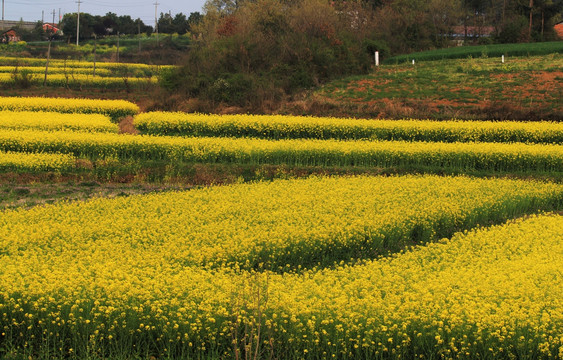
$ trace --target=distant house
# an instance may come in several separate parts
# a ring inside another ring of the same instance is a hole
[[[62,32],[60,28],[57,27],[59,26],[53,23],[44,23],[42,26],[44,31],[47,33],[62,35]]]
[[[465,43],[465,40],[476,40],[480,38],[484,38],[491,37],[494,31],[494,27],[490,26],[454,26],[451,33],[449,35],[450,39],[453,40],[459,47]]]
[[[0,39],[2,43],[18,42],[21,41],[21,37],[18,35],[14,29],[10,29],[0,34]]]
[[[455,26],[453,29],[453,36],[458,38],[460,37],[465,38],[465,37],[469,38],[490,37],[494,31],[494,26]]]
[[[559,38],[563,39],[563,21],[554,26],[555,31],[559,37]]]

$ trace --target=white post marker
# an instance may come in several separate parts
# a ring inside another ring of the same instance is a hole
[[[501,58],[502,63],[506,62],[505,61],[504,55],[502,55]]]
[[[412,60],[412,65],[415,65],[415,59]]]
[[[376,51],[375,54],[375,65],[378,66],[379,66],[379,51]]]

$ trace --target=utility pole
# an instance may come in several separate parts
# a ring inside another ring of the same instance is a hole
[[[42,18],[41,23],[44,24],[44,10],[42,10]]]
[[[2,0],[2,18],[1,29],[3,32],[4,28],[4,0]]]
[[[141,35],[140,26],[141,22],[140,18],[137,19],[138,29],[138,48],[139,54],[141,51]]]
[[[83,1],[79,0],[75,2],[78,4],[77,19],[77,28],[76,43],[77,47],[79,44],[79,27],[80,9],[80,5],[82,2]]]
[[[47,30],[46,30],[48,37],[49,42],[48,45],[48,49],[46,65],[44,78],[43,85],[44,86],[46,86],[48,70],[50,59],[51,46],[53,38],[55,34],[54,27],[55,14],[55,10],[53,8],[52,16],[53,14],[53,22],[51,26],[47,26]]]
[[[533,8],[534,4],[533,0],[530,0],[529,5],[530,10],[529,17],[529,26],[528,37],[528,41],[531,42],[532,23]]]
[[[121,62],[120,61],[119,59],[119,55],[120,39],[120,33],[118,30],[117,35],[117,63]]]
[[[93,60],[93,77],[95,77],[96,69],[96,50],[97,40],[97,36],[94,32],[93,37],[94,35],[94,48],[93,55],[94,53]]]
[[[156,2],[152,5],[155,5],[155,28],[157,43],[157,47],[159,43],[158,26],[157,9],[157,7],[159,4],[160,3]]]
[[[59,15],[58,18],[59,20],[57,24],[60,26],[61,16],[61,8],[59,8],[58,15]]]

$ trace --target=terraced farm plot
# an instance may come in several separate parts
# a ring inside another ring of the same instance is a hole
[[[33,74],[26,75],[26,82],[29,86],[34,85],[38,86],[44,83],[49,86],[68,87],[76,88],[87,87],[92,87],[102,89],[124,89],[129,88],[142,89],[148,87],[148,85],[157,83],[157,77],[144,78],[130,77],[104,77],[81,74],[73,74],[71,75],[58,73],[48,75],[46,81],[43,75]],[[0,73],[0,85],[14,85],[19,81],[17,75],[15,78],[12,74]]]
[[[21,130],[27,130],[32,129],[46,131],[56,131],[65,130],[76,131],[99,132],[117,133],[119,129],[117,125],[111,122],[109,116],[98,114],[63,114],[55,112],[44,112],[40,111],[36,112],[22,111],[0,111],[0,129]]]
[[[440,237],[439,228],[465,228],[535,211],[562,208],[561,185],[521,181],[428,177],[312,179],[243,185],[170,194],[93,201],[83,204],[66,204],[0,213],[0,252],[4,266],[0,274],[0,323],[5,326],[2,341],[6,349],[20,349],[25,353],[49,353],[56,356],[145,357],[233,357],[253,349],[281,358],[325,357],[354,358],[410,358],[440,354],[463,357],[514,354],[538,357],[559,352],[562,321],[561,264],[563,224],[561,215],[534,217],[494,228],[456,235],[453,239],[362,264],[340,265],[333,269],[314,269],[282,274],[287,253],[302,257],[302,249],[318,255],[318,243],[367,250],[369,237],[391,240],[390,232]],[[260,252],[260,245],[265,253],[281,260],[281,270],[248,272],[219,263],[207,263],[207,270],[189,263],[191,248],[207,255],[212,248],[241,257],[241,266],[248,251]],[[276,238],[298,245],[286,251],[275,251]],[[197,241],[193,236],[213,236],[204,243]],[[199,221],[199,230],[183,231]],[[379,220],[393,216],[395,224]],[[256,243],[244,242],[250,235]],[[328,239],[319,238],[325,230]]]
[[[137,114],[140,110],[136,104],[122,100],[112,100],[74,99],[38,97],[0,97],[0,110],[19,111],[42,111],[64,113],[104,114],[110,117],[113,121],[117,121],[121,117],[133,115]]]
[[[250,137],[273,139],[331,139],[352,140],[363,139],[450,142],[507,142],[550,143],[559,144],[563,143],[563,124],[556,122],[526,122],[456,121],[402,120],[378,120],[306,117],[275,115],[215,115],[161,112],[149,112],[136,115],[134,121],[135,126],[143,134],[192,137],[199,136]]]
[[[160,70],[174,68],[174,65],[153,65],[129,63],[105,62],[98,62],[96,64],[96,69],[106,69],[112,72],[141,71],[150,76],[157,74]],[[0,58],[0,65],[8,67],[18,67],[18,69],[29,67],[42,67],[44,70],[46,63],[46,59],[15,57],[9,57],[5,56]],[[75,69],[90,69],[93,73],[94,63],[89,61],[51,59],[48,65],[52,68],[59,68],[68,69],[69,72]]]
[[[154,66],[142,64],[113,63],[66,60],[50,60],[48,66],[46,59],[23,58],[0,57],[0,85],[6,88],[15,87],[27,88],[33,86],[49,86],[73,89],[125,90],[128,92],[134,89],[147,91],[153,90],[157,82],[157,77],[163,69],[168,69],[174,66]]]
[[[214,163],[298,165],[303,166],[340,166],[391,167],[430,170],[501,172],[510,172],[559,176],[563,165],[563,145],[479,143],[449,143],[386,141],[289,140],[272,141],[259,139],[207,138],[186,138],[85,133],[24,131],[0,131],[0,150],[11,151],[59,152],[93,160],[100,159],[111,159],[145,161],[166,161],[172,163]]]
[[[18,172],[23,171],[27,172],[60,171],[70,170],[76,166],[76,160],[72,155],[62,154],[30,153],[8,152],[0,152],[0,170],[7,171],[14,171]]]
[[[128,101],[0,97],[0,241],[0,359],[352,359],[563,359],[563,128],[561,124],[562,54],[515,59],[507,55],[505,65],[492,56],[380,67],[369,76],[334,81],[312,94],[308,104],[288,104],[288,109],[342,111],[348,118],[231,115],[227,116],[156,112],[139,114],[140,107]],[[138,89],[149,89],[161,71],[171,69],[137,64],[95,63],[84,62],[51,60],[46,84],[71,91],[127,93],[124,97],[139,99]],[[7,89],[42,83],[45,60],[0,58],[0,85]],[[388,174],[384,176],[324,176],[293,179],[316,171],[323,174],[344,174]],[[244,183],[264,176],[265,169],[284,180]],[[132,119],[141,135],[119,133]],[[398,121],[351,119],[367,113],[371,117],[404,118]],[[556,44],[525,46],[539,52],[562,47]],[[447,121],[403,120],[418,114]],[[508,118],[549,121],[484,121]],[[195,183],[232,185],[192,188]],[[197,170],[205,182],[190,182]],[[152,190],[190,189],[148,194]],[[468,48],[448,50],[455,56]],[[451,121],[463,117],[480,121]]]
[[[104,248],[110,253],[147,252],[144,262],[148,265],[154,255],[155,267],[162,261],[183,266],[219,266],[228,264],[249,268],[258,267],[261,263],[272,269],[303,266],[330,265],[337,261],[353,258],[370,258],[414,244],[428,242],[450,235],[455,231],[494,221],[500,221],[529,212],[559,209],[563,204],[563,186],[554,184],[522,181],[408,176],[398,177],[319,178],[239,185],[193,191],[109,201],[99,200],[84,204],[71,204],[28,212],[8,213],[4,217],[9,225],[3,232],[9,248],[51,243],[56,247],[70,247],[77,257],[87,256],[91,246]],[[44,231],[33,230],[44,226]]]

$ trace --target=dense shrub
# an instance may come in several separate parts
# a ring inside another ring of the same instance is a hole
[[[242,2],[238,9],[226,14],[216,10],[209,10],[199,28],[202,35],[192,48],[182,68],[161,74],[160,84],[166,89],[176,92],[180,91],[189,96],[203,98],[212,102],[239,106],[254,105],[318,85],[339,76],[366,72],[373,63],[373,49],[377,48],[384,57],[390,52],[387,45],[373,37],[372,11],[365,12],[362,4],[336,4],[323,0],[303,1],[288,3],[270,0],[262,0],[253,2]]]

